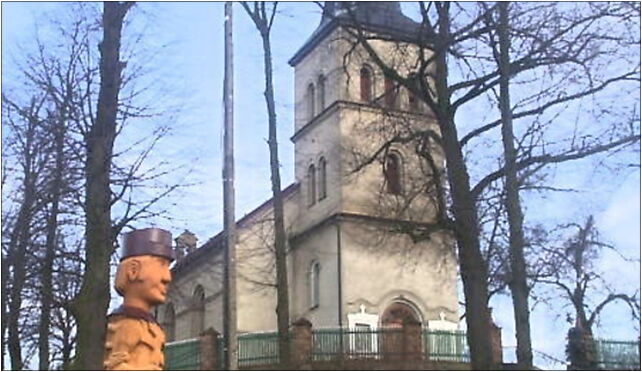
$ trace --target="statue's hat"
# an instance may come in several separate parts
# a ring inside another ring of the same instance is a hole
[[[170,232],[159,228],[147,228],[145,229],[135,230],[125,234],[123,240],[123,252],[121,261],[129,257],[145,255],[153,255],[163,257],[172,261],[175,259],[174,252],[172,248],[172,237]]]

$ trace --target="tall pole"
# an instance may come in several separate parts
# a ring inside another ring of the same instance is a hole
[[[224,326],[225,348],[225,364],[227,370],[238,370],[237,347],[237,336],[236,332],[237,324],[236,301],[236,269],[235,234],[234,195],[234,169],[233,146],[233,53],[232,30],[232,2],[228,1],[225,4],[225,49],[224,88],[224,156],[223,179],[224,207],[224,228],[226,241],[224,273]]]

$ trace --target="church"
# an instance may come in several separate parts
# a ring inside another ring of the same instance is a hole
[[[406,74],[411,74],[418,50],[405,42],[407,35],[419,32],[419,24],[404,15],[396,2],[354,2],[349,10],[327,1],[319,26],[289,61],[294,70],[295,124],[291,139],[295,146],[295,181],[283,190],[288,251],[287,260],[291,322],[304,317],[316,328],[376,329],[400,324],[406,319],[414,319],[430,329],[458,330],[457,271],[454,239],[446,233],[434,233],[429,240],[413,240],[398,227],[410,223],[429,223],[436,218],[435,198],[427,189],[426,165],[412,144],[391,146],[380,152],[392,128],[428,128],[438,132],[438,127],[428,108],[405,89],[397,87],[377,66],[363,47],[356,44],[348,28],[355,19],[371,35],[383,36],[370,42],[377,53]],[[209,327],[223,331],[223,233],[218,234],[199,247],[194,236],[187,231],[176,239],[179,256],[172,270],[173,278],[166,303],[157,309],[157,318],[165,330],[169,342],[193,338]],[[272,203],[269,199],[237,222],[237,328],[240,333],[273,331],[277,329],[275,274],[272,225]],[[432,155],[443,172],[443,155],[431,148]]]

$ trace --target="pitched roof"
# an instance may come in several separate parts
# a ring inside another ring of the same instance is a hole
[[[347,2],[325,1],[322,17],[320,24],[304,44],[289,61],[290,66],[294,66],[299,62],[320,42],[338,26],[353,26],[358,25],[362,29],[388,36],[400,41],[411,41],[416,40],[418,35],[422,32],[421,24],[414,21],[402,13],[399,2],[368,1],[364,2]]]
[[[183,271],[194,263],[199,261],[203,258],[218,251],[222,251],[225,242],[224,237],[224,231],[221,231],[202,245],[202,246],[178,260],[171,270],[174,275],[178,274]],[[241,228],[254,216],[272,205],[272,198],[270,198],[253,210],[241,218],[236,223],[236,227]],[[297,182],[291,184],[281,191],[284,198],[290,196],[298,189],[299,185]]]

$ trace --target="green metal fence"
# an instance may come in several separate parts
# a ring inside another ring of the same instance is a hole
[[[166,343],[164,351],[165,363],[165,370],[196,370],[200,369],[200,356],[199,339],[191,339],[188,340]]]
[[[366,358],[388,358],[401,357],[403,350],[401,349],[403,334],[401,329],[397,328],[387,329],[383,328],[375,330],[365,329],[318,329],[313,331],[312,340],[313,340],[312,355],[312,361],[329,361],[344,358],[351,358],[355,359]]]
[[[466,338],[466,331],[456,331],[458,330],[448,331],[424,329],[423,334],[423,341],[426,359],[434,361],[440,361],[461,362],[466,363],[470,362],[470,355]]]
[[[342,359],[380,359],[389,360],[404,358],[404,336],[402,328],[357,329],[336,328],[332,329],[317,329],[312,332],[312,361],[330,361]],[[467,364],[470,360],[465,331],[440,331],[424,329],[420,341],[423,345],[424,359],[434,361],[462,362]],[[272,365],[279,363],[278,350],[278,334],[275,332],[242,334],[238,335],[238,355],[239,367],[243,368]],[[165,347],[165,370],[199,370],[199,338],[190,340],[168,343]],[[607,361],[615,360],[620,361],[624,354],[633,361],[631,351],[625,347],[621,343],[606,342],[602,348]],[[219,335],[218,368],[224,370],[224,339]],[[639,366],[639,351],[635,356]],[[619,359],[608,359],[617,354]],[[639,350],[635,342],[635,352]]]
[[[315,361],[328,361],[342,358],[343,343],[345,342],[341,329],[318,329],[313,331],[312,336],[313,343],[312,350],[312,359]]]
[[[340,329],[319,329],[313,331],[313,340],[312,357],[313,361],[329,361],[344,358],[355,358],[393,359],[404,357],[403,342],[403,330],[398,328],[381,328],[376,330]],[[470,358],[466,340],[466,333],[462,331],[440,331],[424,329],[422,333],[422,340],[425,359],[435,361],[444,361],[468,363]]]
[[[640,370],[640,341],[625,341],[603,340],[597,339],[595,342],[597,354],[598,367],[603,370]]]
[[[279,362],[278,351],[278,334],[275,332],[267,332],[265,333],[256,333],[242,334],[238,336],[238,361],[239,367],[249,367],[261,365],[276,364]]]

